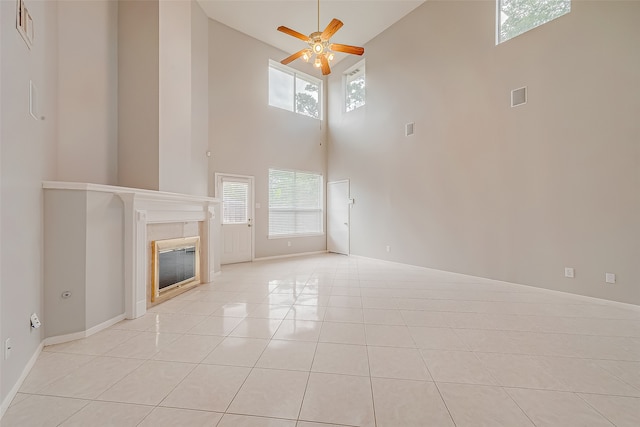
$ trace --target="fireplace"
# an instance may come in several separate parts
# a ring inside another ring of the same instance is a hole
[[[152,270],[150,299],[152,303],[159,303],[200,284],[200,236],[192,237],[151,241],[151,256]]]

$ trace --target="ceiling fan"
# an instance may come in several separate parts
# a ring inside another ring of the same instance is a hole
[[[312,33],[308,36],[284,26],[279,26],[276,30],[295,37],[308,43],[309,47],[301,50],[293,54],[280,62],[285,65],[301,57],[308,63],[315,54],[314,67],[321,68],[323,76],[330,74],[330,63],[334,58],[334,52],[342,52],[350,54],[361,55],[364,53],[364,48],[360,47],[334,43],[330,43],[330,38],[344,25],[341,21],[335,18],[328,24],[324,31],[320,32],[320,1],[318,0],[318,30]]]

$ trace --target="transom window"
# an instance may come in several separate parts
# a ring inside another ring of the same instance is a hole
[[[285,66],[274,61],[270,61],[269,66],[269,105],[297,113],[317,119],[321,119],[321,99],[322,81],[311,76]]]
[[[356,109],[364,105],[366,101],[365,96],[365,62],[363,60],[345,72],[344,76],[345,86],[345,111],[348,112]]]
[[[269,169],[269,238],[280,237],[323,234],[323,197],[322,193],[323,183],[323,176],[317,173],[274,169]]]
[[[497,44],[501,43],[570,12],[571,8],[571,0],[497,0]]]

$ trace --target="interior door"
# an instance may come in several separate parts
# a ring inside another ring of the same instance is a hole
[[[253,257],[253,225],[252,221],[253,215],[253,177],[217,174],[216,196],[222,199],[222,245],[221,264],[227,264],[252,261]]]
[[[331,252],[348,255],[349,253],[349,237],[350,217],[349,180],[332,182],[327,183],[327,250]]]

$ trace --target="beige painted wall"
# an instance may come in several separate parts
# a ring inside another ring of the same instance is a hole
[[[208,61],[209,50],[208,41],[209,37],[208,32],[209,20],[200,6],[197,2],[192,1],[191,24],[191,142],[189,170],[191,174],[190,186],[192,194],[204,196],[208,195],[208,168],[209,162],[206,154],[208,150],[209,130],[208,118],[209,104],[208,82],[209,78]]]
[[[191,96],[192,92],[191,69],[191,6],[190,2],[168,1],[159,3],[159,134],[159,190],[178,193],[189,193],[191,177],[189,169],[191,158]]]
[[[209,180],[210,195],[215,194],[214,173],[225,173],[255,176],[255,200],[261,207],[255,210],[255,254],[257,258],[304,252],[324,250],[326,245],[325,236],[284,239],[268,239],[268,168],[294,169],[321,173],[326,176],[326,145],[323,141],[325,123],[317,120],[277,108],[268,106],[268,59],[281,60],[287,54],[214,21],[209,22],[209,147],[212,152]],[[314,67],[308,66],[307,73]],[[292,246],[287,246],[289,240]]]
[[[494,41],[495,1],[457,1],[453,2],[428,2],[366,45],[367,105],[349,114],[342,113],[341,72],[355,60],[344,61],[331,75],[329,93],[329,180],[350,178],[355,204],[351,212],[351,253],[637,304],[640,300],[640,121],[636,118],[640,109],[640,53],[638,49],[640,2],[573,2],[572,13],[496,47]],[[528,85],[529,101],[525,106],[510,108],[510,90]],[[404,124],[415,121],[415,136],[404,137]],[[618,274],[616,285],[604,284],[605,271]],[[564,267],[575,267],[575,279],[564,279]]]
[[[159,112],[158,108],[159,96],[159,3],[155,1],[121,1],[118,6],[118,185],[128,187],[159,190]]]
[[[58,179],[63,181],[86,182],[113,185],[117,185],[117,173],[118,59],[117,46],[118,40],[118,2],[114,0],[97,1],[58,1],[58,112],[59,116],[58,133]]]
[[[0,289],[1,298],[0,343],[10,337],[13,342],[12,356],[1,363],[0,399],[4,405],[8,396],[41,343],[43,329],[31,330],[28,325],[31,313],[43,314],[42,279],[43,272],[42,181],[55,177],[57,134],[57,19],[56,3],[46,1],[29,1],[29,9],[34,21],[36,39],[29,50],[15,28],[15,1],[0,1],[1,15],[0,27],[1,87],[1,167],[2,198],[0,232],[2,243]],[[37,121],[29,115],[29,80],[37,85],[39,97],[39,113],[46,119]]]
[[[118,185],[187,194],[207,195],[207,148],[208,126],[204,120],[208,111],[207,80],[208,28],[207,19],[199,5],[192,1],[125,1],[119,3],[119,43],[118,48],[119,108]],[[197,109],[196,114],[192,114],[193,107]]]

